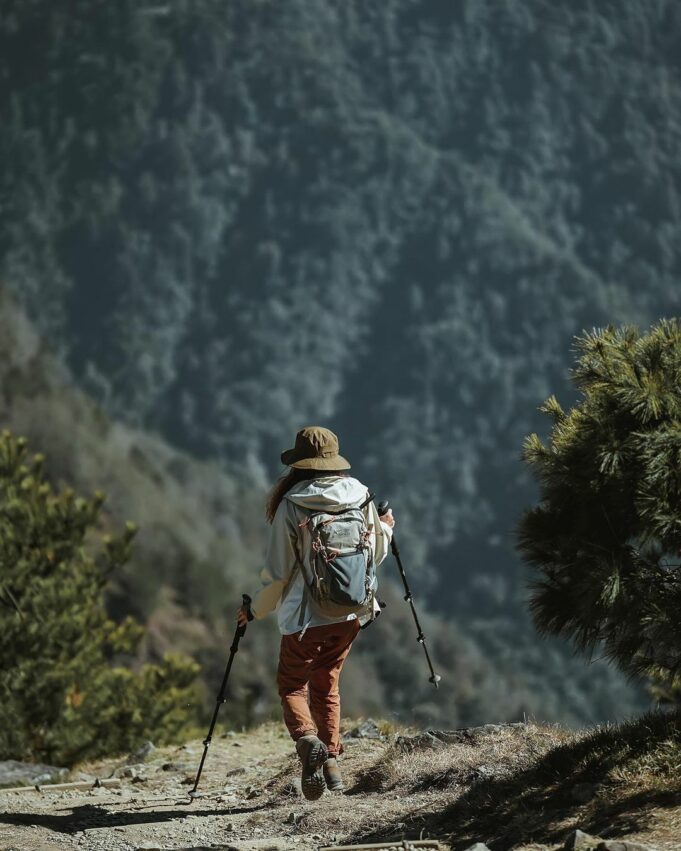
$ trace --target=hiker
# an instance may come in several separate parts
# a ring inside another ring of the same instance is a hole
[[[264,586],[251,602],[250,615],[258,620],[277,608],[281,640],[277,679],[284,720],[302,763],[302,792],[308,800],[317,800],[325,789],[340,791],[344,787],[337,759],[341,752],[339,679],[342,667],[360,628],[369,624],[381,611],[376,596],[375,568],[387,555],[395,522],[391,511],[380,517],[366,486],[345,472],[352,466],[340,455],[337,435],[325,428],[314,426],[298,431],[294,448],[282,452],[281,461],[290,469],[272,486],[265,513],[272,526],[265,566],[260,575]],[[245,625],[250,611],[243,605],[237,612],[237,623]]]

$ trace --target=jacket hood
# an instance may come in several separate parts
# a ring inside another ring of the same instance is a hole
[[[303,508],[310,510],[322,510],[327,507],[336,510],[342,510],[346,508],[355,507],[364,502],[368,494],[368,488],[356,479],[348,476],[331,476],[318,478],[303,482],[295,486],[286,494],[285,498]]]

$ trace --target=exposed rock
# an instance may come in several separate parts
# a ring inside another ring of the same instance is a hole
[[[478,842],[473,845],[468,847],[465,851],[490,851],[487,845],[481,842]]]
[[[594,851],[601,840],[577,829],[568,836],[563,847],[567,851]]]
[[[625,840],[607,840],[603,841],[600,841],[596,847],[596,851],[652,851],[650,847],[637,842]]]
[[[230,777],[246,773],[246,769],[243,767],[237,767],[226,772],[225,773],[224,777]]]
[[[152,742],[148,740],[143,743],[140,747],[129,755],[128,760],[131,763],[142,763],[157,749]]]
[[[473,743],[481,738],[497,735],[505,730],[518,729],[522,729],[527,726],[522,722],[514,722],[502,724],[490,724],[474,727],[451,730],[432,730],[426,731],[432,736],[445,744]]]
[[[503,768],[497,765],[481,764],[472,770],[472,778],[476,780],[489,780],[506,773]]]
[[[434,735],[431,731],[429,731],[413,736],[398,736],[395,741],[395,746],[399,749],[408,752],[416,750],[442,748],[444,745],[443,741]]]
[[[26,763],[14,760],[0,761],[0,787],[5,786],[31,785],[44,784],[61,781],[68,773],[68,769],[41,764]]]
[[[113,778],[126,778],[134,780],[139,776],[143,766],[139,764],[132,765],[128,764],[120,767],[115,770],[113,774]]]
[[[374,720],[370,718],[368,718],[352,729],[352,730],[345,734],[345,737],[351,738],[381,739],[383,737],[378,726]]]

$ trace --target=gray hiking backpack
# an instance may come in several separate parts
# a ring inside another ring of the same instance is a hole
[[[371,543],[372,526],[368,524],[364,510],[374,497],[371,493],[366,501],[360,506],[339,511],[308,511],[306,520],[300,524],[299,542],[308,549],[310,571],[306,569],[305,559],[298,556],[305,584],[300,620],[301,626],[305,625],[307,604],[311,600],[316,610],[327,617],[340,618],[349,614],[373,614],[373,605],[376,582],[375,568]]]

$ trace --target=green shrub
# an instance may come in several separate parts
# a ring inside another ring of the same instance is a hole
[[[566,414],[553,396],[542,408],[554,421],[548,446],[533,434],[525,441],[525,457],[541,484],[541,501],[523,517],[519,530],[519,550],[536,570],[531,604],[537,626],[542,632],[572,637],[582,649],[590,651],[602,644],[607,655],[629,673],[674,677],[681,670],[681,586],[678,580],[681,538],[681,324],[677,321],[661,321],[645,335],[630,327],[595,331],[578,340],[579,359],[572,376],[583,397]]]
[[[3,431],[0,440],[0,755],[5,758],[34,759],[70,764],[74,761],[129,749],[148,736],[161,743],[175,737],[190,720],[187,711],[199,666],[181,656],[167,656],[160,665],[148,664],[133,672],[119,663],[134,652],[143,631],[131,618],[117,624],[107,616],[102,595],[109,575],[127,561],[136,527],[129,523],[120,535],[101,534],[103,493],[87,499],[78,496],[69,488],[57,493],[44,476],[42,455],[29,457],[26,440]]]

